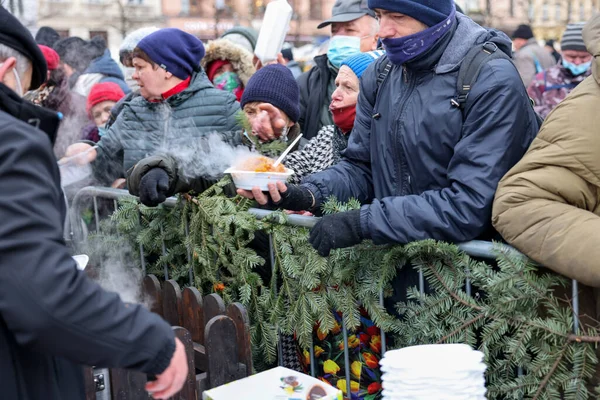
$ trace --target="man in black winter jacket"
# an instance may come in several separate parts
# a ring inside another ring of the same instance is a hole
[[[62,238],[62,228],[66,210],[57,164],[52,149],[60,117],[55,113],[22,100],[22,96],[27,90],[39,87],[46,79],[46,64],[42,54],[28,31],[4,9],[0,6],[0,189],[0,308],[0,397],[4,400],[65,400],[85,398],[82,365],[136,369],[158,377],[145,388],[157,399],[169,398],[180,390],[187,377],[187,362],[183,345],[176,339],[170,326],[158,316],[137,305],[122,303],[117,294],[106,292],[77,269]]]
[[[314,58],[315,66],[311,69],[298,77],[297,81],[300,87],[300,116],[299,123],[305,138],[309,140],[317,135],[320,129],[324,126],[333,125],[333,119],[329,107],[332,95],[336,88],[335,82],[341,62],[345,59],[359,52],[368,52],[376,49],[378,40],[378,26],[374,12],[366,7],[366,0],[337,0],[333,7],[332,18],[320,24],[318,29],[331,26],[331,37],[327,54],[320,55]]]

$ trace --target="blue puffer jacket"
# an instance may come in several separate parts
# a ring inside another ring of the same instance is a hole
[[[222,139],[233,144],[239,144],[239,127],[236,115],[240,110],[239,104],[231,93],[217,89],[211,83],[202,69],[193,73],[189,87],[161,102],[150,102],[141,96],[132,97],[130,101],[122,103],[122,109],[117,118],[98,143],[98,156],[92,165],[96,179],[105,184],[111,184],[116,178],[126,177],[126,172],[139,161],[150,156],[160,154],[177,154],[181,157],[192,160],[194,155],[193,144],[212,133],[219,133]]]
[[[381,63],[388,62],[383,56],[363,75],[355,125],[343,160],[334,167],[305,179],[304,183],[314,194],[318,205],[333,195],[342,200],[357,198],[363,204],[360,215],[363,235],[378,244],[393,243],[402,244],[424,239],[433,239],[454,242],[473,240],[490,230],[492,202],[499,180],[524,154],[539,128],[533,109],[516,68],[506,59],[493,60],[484,65],[467,101],[464,120],[461,111],[450,104],[456,93],[457,78],[460,64],[469,50],[476,44],[492,40],[506,53],[510,54],[511,42],[504,34],[486,30],[461,14],[457,14],[457,24],[438,49],[403,67],[394,66],[377,92],[377,78]]]

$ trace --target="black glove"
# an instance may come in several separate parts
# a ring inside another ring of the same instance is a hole
[[[166,171],[161,168],[152,168],[141,178],[139,188],[139,197],[142,204],[151,207],[155,207],[164,202],[168,196],[169,187],[170,187],[169,177]]]
[[[362,242],[364,238],[362,234],[360,223],[360,210],[355,210],[325,216],[311,229],[310,233],[309,242],[318,252],[323,257],[327,257],[332,249],[347,248],[358,244]]]
[[[297,185],[287,185],[287,190],[285,193],[281,193],[281,200],[277,202],[270,201],[269,206],[273,206],[276,208],[294,211],[302,211],[311,210],[314,206],[314,197],[310,190],[303,186]]]

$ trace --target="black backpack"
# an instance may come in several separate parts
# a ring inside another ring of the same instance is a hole
[[[504,59],[509,61],[514,66],[512,58],[499,49],[495,43],[491,42],[486,42],[475,46],[468,52],[460,66],[457,82],[457,92],[455,97],[451,101],[451,105],[463,111],[463,118],[466,103],[470,92],[478,77],[483,66],[488,62],[497,59]],[[387,61],[383,67],[380,65],[377,81],[377,92],[392,68],[391,61]],[[543,120],[536,112],[535,114],[540,127],[542,124]],[[533,108],[533,101],[530,102]]]

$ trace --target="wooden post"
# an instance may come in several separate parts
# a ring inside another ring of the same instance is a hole
[[[252,354],[249,317],[243,305],[239,303],[233,303],[228,306],[227,311],[227,316],[229,316],[235,324],[237,337],[238,357],[238,361],[246,365],[247,377],[253,373]]]
[[[183,326],[182,297],[181,289],[178,284],[173,280],[167,280],[163,285],[162,295],[163,309],[163,318],[173,326]]]
[[[163,312],[162,297],[162,292],[160,283],[158,279],[155,275],[147,275],[143,281],[143,291],[152,301],[150,310],[162,316]]]
[[[245,365],[238,363],[238,354],[236,336],[236,328],[234,322],[227,316],[221,315],[213,318],[208,322],[205,331],[205,343],[206,353],[208,360],[208,373],[209,388],[213,388],[242,378],[246,376],[246,370]]]
[[[175,399],[182,400],[195,400],[198,398],[196,388],[196,376],[194,358],[194,350],[192,338],[190,332],[183,328],[179,327],[175,327],[174,330],[176,337],[180,339],[184,346],[188,363],[188,376],[181,392],[175,396]]]

